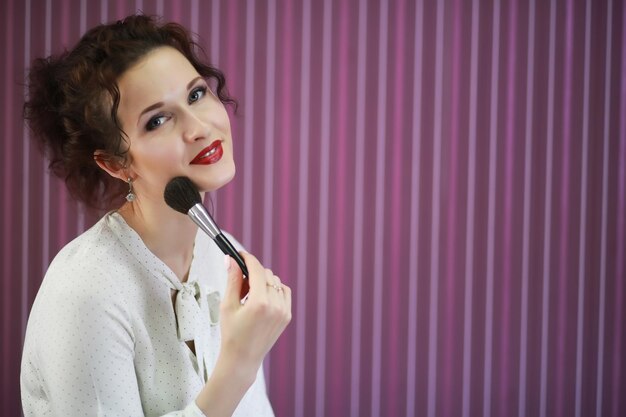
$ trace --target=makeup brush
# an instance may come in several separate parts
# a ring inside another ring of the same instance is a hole
[[[244,277],[248,277],[248,271],[244,261],[230,241],[226,238],[206,209],[202,204],[200,194],[197,188],[189,178],[180,176],[172,179],[167,185],[164,192],[164,199],[168,206],[181,213],[186,214],[206,233],[211,237],[224,254],[231,256],[235,260],[242,270]]]

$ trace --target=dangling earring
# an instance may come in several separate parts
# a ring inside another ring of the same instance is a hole
[[[136,196],[134,192],[133,193],[132,183],[133,179],[129,177],[127,180],[127,181],[129,188],[128,194],[126,195],[125,199],[129,202],[133,202],[136,198]]]

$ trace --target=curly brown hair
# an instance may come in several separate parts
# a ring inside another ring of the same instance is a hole
[[[139,14],[129,16],[115,23],[95,27],[87,32],[73,49],[56,56],[35,59],[28,75],[28,99],[24,105],[24,116],[36,140],[49,160],[49,168],[56,175],[64,180],[72,196],[93,208],[110,208],[125,192],[127,186],[98,167],[94,160],[94,151],[99,150],[108,158],[124,163],[127,158],[128,144],[117,117],[120,94],[117,81],[121,75],[147,53],[159,47],[168,46],[175,48],[187,58],[200,75],[216,82],[216,94],[224,104],[237,104],[229,97],[225,87],[225,78],[222,72],[206,63],[204,51],[192,38],[191,34],[182,26],[173,22],[161,24],[157,18]]]

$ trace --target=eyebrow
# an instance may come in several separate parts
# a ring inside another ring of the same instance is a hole
[[[160,102],[155,103],[147,107],[139,114],[138,121],[146,113],[163,106],[164,102],[160,101]],[[190,91],[191,87],[197,82],[197,80],[204,78],[202,76],[198,76],[193,79],[187,84],[186,89]]]

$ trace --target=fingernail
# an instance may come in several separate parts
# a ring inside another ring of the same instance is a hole
[[[229,255],[225,255],[224,258],[224,264],[227,272],[230,271],[231,265],[230,257]]]

